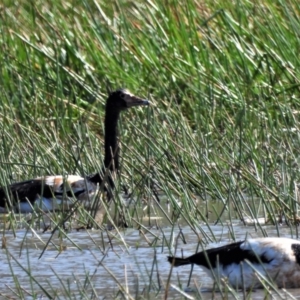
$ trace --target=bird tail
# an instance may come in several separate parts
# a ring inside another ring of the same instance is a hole
[[[190,260],[188,258],[184,258],[168,256],[168,262],[172,264],[175,267],[186,265],[187,265],[191,264]]]

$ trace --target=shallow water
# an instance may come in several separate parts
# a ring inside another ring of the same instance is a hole
[[[165,288],[169,277],[171,285],[168,290],[168,299],[184,299],[183,295],[178,290],[180,286],[183,291],[194,290],[187,295],[192,299],[222,299],[222,295],[219,291],[212,294],[213,282],[200,267],[195,266],[190,279],[191,267],[187,266],[171,270],[171,266],[167,261],[166,256],[175,253],[187,256],[196,252],[201,238],[203,246],[209,248],[223,245],[234,240],[244,239],[246,235],[256,237],[265,235],[272,236],[278,236],[278,230],[281,236],[296,237],[295,230],[285,226],[281,226],[277,229],[274,225],[257,224],[248,220],[247,224],[253,224],[257,226],[247,226],[239,220],[228,222],[229,216],[226,210],[217,225],[213,225],[215,218],[214,214],[210,215],[211,226],[201,223],[195,225],[194,229],[182,222],[181,226],[171,226],[159,209],[155,209],[156,216],[142,221],[144,226],[139,230],[135,228],[119,231],[72,231],[62,238],[56,234],[51,240],[44,253],[42,252],[51,236],[49,232],[17,230],[15,236],[10,231],[5,231],[5,243],[0,251],[1,266],[0,297],[4,295],[13,295],[13,292],[25,299],[32,299],[33,295],[38,298],[44,296],[50,298],[69,299],[69,297],[91,299],[110,299],[118,295],[122,298],[118,291],[129,295],[134,299],[143,294],[146,298],[164,298],[166,292]],[[265,299],[265,291],[255,291],[249,299]],[[223,204],[210,202],[215,206],[209,209],[218,215],[223,208]],[[226,299],[243,299],[243,293],[236,293],[235,297],[227,293]],[[300,290],[289,290],[291,294],[295,296],[300,295]],[[282,289],[283,298],[290,299]],[[280,299],[281,297],[275,296],[271,299]],[[168,211],[168,207],[164,207],[164,211]],[[197,289],[202,291],[199,296]]]
[[[149,291],[151,298],[164,297],[165,287],[171,268],[165,257],[169,254],[168,243],[172,244],[172,252],[177,242],[177,253],[183,252],[185,256],[196,252],[198,239],[194,231],[189,226],[182,226],[181,231],[177,228],[166,227],[157,229],[151,228],[151,233],[144,230],[144,234],[135,229],[129,229],[118,233],[114,231],[109,232],[91,231],[72,232],[62,240],[56,237],[51,240],[65,251],[59,252],[51,243],[41,258],[39,258],[44,247],[40,239],[46,242],[50,237],[50,233],[29,234],[22,230],[17,231],[15,238],[11,233],[6,232],[6,249],[0,250],[1,268],[1,276],[0,287],[1,295],[11,295],[9,288],[13,290],[17,289],[16,279],[24,292],[24,298],[31,299],[34,292],[38,295],[45,295],[44,288],[53,298],[56,293],[58,298],[65,299],[69,293],[77,298],[84,293],[87,299],[98,298],[113,298],[119,290],[126,289],[133,298],[137,294],[145,294]],[[202,286],[201,299],[212,299],[212,295],[209,291],[212,287],[212,282],[202,270],[196,266],[191,277],[191,288]],[[202,225],[203,233],[210,235],[210,230],[213,230],[214,234],[222,243],[209,243],[207,247],[219,246],[231,240],[231,228],[213,224],[210,228]],[[184,289],[188,283],[191,268],[187,266],[172,270],[170,282],[175,286],[181,285]],[[237,220],[232,227],[237,240],[244,238],[246,234],[253,236],[262,236],[251,227],[242,226]],[[168,294],[170,299],[183,298],[177,290],[171,287]],[[264,226],[264,230],[271,236],[276,236],[275,226]],[[255,299],[263,299],[266,295],[261,291],[257,291],[250,298]],[[282,236],[290,236],[290,229],[283,226],[279,229]],[[300,295],[300,290],[289,290],[292,295]],[[185,239],[185,243],[177,238],[180,231]],[[200,297],[194,292],[187,294],[192,298]],[[214,299],[221,299],[221,293],[215,293]],[[37,282],[30,281],[28,273],[29,272]],[[229,300],[234,297],[229,295]],[[241,300],[243,295],[240,293]]]

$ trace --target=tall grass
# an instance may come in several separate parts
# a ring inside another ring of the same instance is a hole
[[[5,0],[1,7],[1,34],[0,119],[1,142],[0,155],[0,184],[4,185],[29,178],[50,174],[89,174],[101,169],[103,153],[103,112],[107,90],[123,86],[142,96],[148,97],[154,105],[149,109],[131,111],[122,116],[120,129],[122,144],[121,180],[117,185],[114,208],[105,223],[114,223],[117,217],[122,215],[128,226],[146,230],[157,224],[150,217],[145,224],[144,217],[163,216],[168,224],[174,228],[180,222],[188,225],[207,242],[216,240],[212,227],[209,234],[202,231],[201,224],[211,225],[211,221],[224,222],[224,214],[228,220],[264,217],[279,230],[278,224],[285,222],[291,226],[291,233],[297,238],[298,210],[299,154],[300,145],[299,126],[299,4],[296,0],[255,2],[247,1],[142,1],[138,2],[124,1],[99,2],[95,1],[16,1]],[[119,197],[123,185],[129,188],[135,201],[127,209]],[[83,210],[76,217],[80,225],[90,221],[90,216]],[[54,227],[60,229],[71,224],[64,225],[65,217],[58,219],[53,215]],[[264,227],[258,224],[255,228],[265,235]],[[11,226],[19,216],[9,216]],[[221,211],[216,209],[220,202],[224,206]],[[170,211],[166,210],[165,201],[170,205]],[[35,228],[35,218],[29,228]]]

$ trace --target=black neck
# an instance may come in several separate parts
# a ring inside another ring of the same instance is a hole
[[[297,264],[300,265],[300,245],[296,243],[294,245],[293,243],[291,247],[294,253]]]
[[[119,170],[119,156],[118,133],[118,121],[120,113],[120,111],[116,110],[108,104],[106,105],[105,124],[105,145],[104,143],[105,153],[104,164],[105,168],[109,168],[111,171],[115,171]]]
[[[88,178],[91,181],[95,183],[102,183],[103,178],[101,173],[105,174],[105,169],[108,169],[112,172],[118,172],[119,168],[119,156],[118,133],[118,121],[120,113],[120,110],[111,105],[109,99],[106,104],[104,126],[105,124],[105,137],[104,148],[105,152],[104,163],[104,168],[105,168],[102,172],[98,172],[94,174],[89,175]],[[108,180],[111,187],[113,187],[113,182],[111,177],[109,176]]]

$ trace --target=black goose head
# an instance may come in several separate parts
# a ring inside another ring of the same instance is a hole
[[[125,110],[131,107],[148,105],[150,104],[148,100],[145,100],[131,94],[128,90],[124,89],[119,89],[110,93],[106,103],[105,126],[105,156],[104,163],[106,168],[110,168],[112,170],[119,170],[119,159],[118,134],[117,125],[120,113],[120,112]]]
[[[128,108],[136,106],[141,106],[148,105],[150,104],[148,100],[139,98],[126,89],[119,89],[110,93],[108,99],[107,98],[106,108],[113,108],[114,110],[119,112],[127,109]]]

